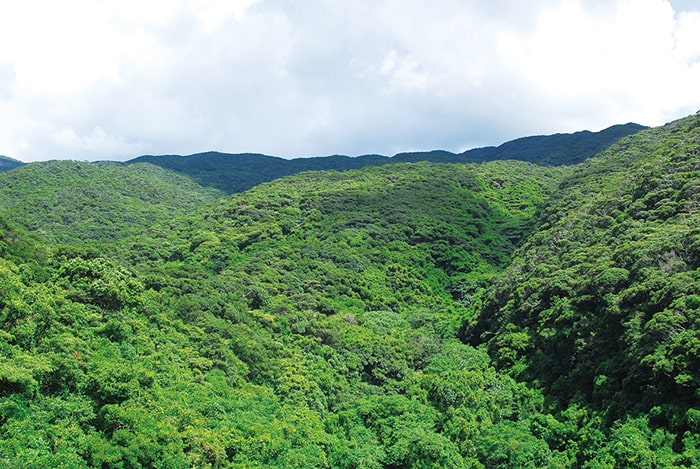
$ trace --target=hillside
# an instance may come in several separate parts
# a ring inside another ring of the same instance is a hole
[[[189,176],[203,186],[212,187],[230,194],[242,192],[261,183],[306,171],[358,169],[367,166],[385,164],[387,159],[384,157],[371,155],[354,158],[343,156],[336,156],[305,158],[291,160],[259,154],[230,154],[215,152],[207,152],[187,156],[173,155],[143,156],[130,160],[127,164],[147,162]]]
[[[134,178],[136,199],[105,187],[115,205],[109,210],[83,210],[96,194],[81,188],[63,215],[104,226],[119,212],[154,215],[129,217],[117,236],[85,245],[83,237],[69,237],[60,222],[24,232],[17,210],[0,216],[0,465],[11,467],[103,467],[322,468],[699,467],[700,461],[698,370],[700,234],[697,215],[700,174],[700,114],[624,138],[602,154],[574,167],[551,167],[510,160],[476,164],[407,163],[290,175],[211,202],[205,196],[164,215],[164,199],[183,196],[183,188],[155,197],[157,211],[138,187],[159,187],[174,175],[151,166],[93,165],[78,163],[24,167],[38,172],[31,177],[56,189],[80,180],[87,187],[104,187],[93,176]],[[27,183],[12,194],[18,200],[40,190]]]
[[[306,171],[329,170],[348,170],[385,164],[423,161],[445,163],[466,163],[513,159],[544,165],[569,165],[578,163],[602,151],[621,138],[646,128],[632,123],[616,126],[597,132],[586,131],[569,134],[527,137],[507,142],[497,147],[487,147],[470,150],[457,154],[445,151],[435,151],[398,154],[391,158],[378,155],[368,155],[353,157],[336,155],[325,157],[287,159],[257,154],[230,154],[210,152],[185,156],[171,155],[141,156],[126,163],[148,162],[190,176],[202,185],[213,187],[228,193],[242,192],[263,182]]]
[[[637,124],[630,123],[622,125],[616,125],[598,132],[582,131],[569,134],[557,134],[542,136],[530,136],[517,139],[495,146],[471,149],[457,155],[443,151],[404,153],[396,155],[392,158],[397,161],[428,161],[449,163],[480,162],[499,160],[516,160],[529,162],[541,165],[575,165],[603,151],[623,137],[634,134],[647,128]]]
[[[187,223],[166,231],[170,243],[182,246],[177,260],[205,266],[214,273],[224,272],[245,287],[245,278],[273,296],[269,299],[290,302],[292,285],[307,291],[298,293],[312,301],[305,308],[319,312],[360,312],[366,310],[390,310],[407,301],[400,295],[409,295],[414,303],[432,307],[451,299],[446,288],[466,287],[463,282],[478,281],[505,266],[514,250],[532,229],[536,204],[544,200],[564,174],[563,170],[542,168],[527,164],[495,162],[485,166],[426,164],[385,166],[357,171],[305,173],[259,186],[237,197],[221,199],[217,204],[188,219]],[[314,286],[304,287],[302,272],[311,272]],[[137,248],[130,245],[127,250],[133,262]],[[376,297],[381,284],[384,298]],[[401,292],[394,291],[404,281]]]
[[[15,168],[23,165],[24,163],[14,159],[0,155],[0,172],[8,171]]]
[[[478,304],[476,319],[464,331],[471,344],[485,343],[500,366],[515,370],[518,376],[537,382],[562,405],[572,402],[583,403],[601,411],[611,421],[629,416],[648,416],[648,423],[669,429],[687,444],[699,432],[700,401],[700,243],[700,113],[659,128],[644,131],[577,167],[542,213],[541,226],[520,250],[509,269],[496,277]]]
[[[69,161],[52,161],[27,164],[13,171],[0,174],[0,215],[15,224],[55,242],[88,241],[101,242],[115,240],[133,233],[142,231],[145,227],[184,213],[206,202],[213,201],[222,194],[215,190],[202,188],[188,178],[152,165],[143,164],[127,166],[115,163],[101,163],[97,164]]]
[[[565,461],[570,457],[529,431],[542,396],[491,367],[487,355],[455,340],[456,330],[475,287],[507,264],[514,247],[531,231],[535,205],[544,201],[566,172],[501,161],[484,166],[395,165],[350,172],[307,173],[260,186],[250,192],[226,199],[182,220],[173,219],[122,241],[121,253],[110,259],[109,252],[60,249],[45,261],[2,258],[0,345],[6,360],[0,368],[0,461],[8,464],[83,467],[153,466],[166,463],[171,467],[398,467],[417,466],[460,467],[523,461],[539,463]],[[498,453],[492,450],[503,435],[512,433],[527,439],[531,445],[526,451],[514,444]]]
[[[636,133],[648,127],[632,123],[622,125],[616,125],[598,132],[582,131],[569,134],[557,134],[546,136],[532,136],[520,138],[503,144],[492,149],[488,147],[468,151],[463,154],[476,162],[491,161],[498,159],[512,159],[530,162],[543,165],[575,165],[603,151],[622,138]]]

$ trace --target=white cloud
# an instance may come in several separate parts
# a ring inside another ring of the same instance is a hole
[[[197,17],[205,32],[213,33],[224,24],[232,19],[239,22],[242,21],[245,11],[255,0],[196,0],[192,2],[197,12]]]
[[[700,109],[700,14],[691,2],[655,0],[553,0],[515,1],[439,0],[433,3],[416,0],[306,0],[300,3],[281,0],[27,0],[19,2],[0,1],[0,153],[27,161],[60,157],[82,159],[127,159],[142,153],[188,153],[207,150],[263,152],[287,157],[336,153],[354,154],[440,148],[458,151],[474,145],[495,144],[524,135],[601,128],[628,120],[654,126]]]

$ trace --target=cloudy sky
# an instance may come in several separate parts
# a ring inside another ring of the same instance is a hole
[[[602,129],[614,124],[632,122],[655,126],[700,110],[700,2],[654,0],[197,0],[0,0],[0,154],[26,161],[66,158],[82,160],[124,160],[143,154],[187,154],[204,151],[257,152],[287,157],[335,154],[396,153],[402,151],[440,149],[460,151],[477,146],[492,145],[527,135]]]

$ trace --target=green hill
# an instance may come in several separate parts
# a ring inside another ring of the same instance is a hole
[[[697,467],[700,463],[698,371],[699,237],[697,216],[700,115],[626,137],[601,155],[573,167],[548,167],[510,160],[476,164],[403,163],[343,171],[308,172],[281,178],[214,201],[192,182],[146,164],[132,175],[123,166],[70,163],[20,168],[54,191],[65,186],[99,187],[115,204],[102,211],[83,209],[95,196],[93,189],[73,189],[70,214],[100,226],[116,218],[119,237],[68,236],[62,223],[47,223],[30,236],[17,224],[33,213],[31,195],[42,191],[28,184],[13,186],[13,198],[30,198],[21,211],[8,210],[0,218],[0,463],[9,467],[201,467],[224,468],[273,467],[379,468],[384,467]],[[178,189],[154,191],[150,200],[145,187],[163,187],[166,180]],[[116,187],[133,187],[133,198],[105,183],[117,177]]]
[[[682,437],[698,433],[700,366],[700,219],[700,114],[657,128],[644,131],[613,146],[609,150],[577,167],[542,213],[540,229],[524,244],[510,267],[495,279],[478,304],[476,320],[465,330],[471,344],[486,343],[497,362],[529,380],[537,382],[563,406],[575,401],[601,411],[611,421],[629,416],[648,415],[649,424],[673,430],[680,446]]]
[[[309,172],[261,185],[239,196],[221,199],[217,204],[193,217],[179,229],[168,230],[168,242],[182,246],[177,260],[203,266],[215,273],[226,272],[244,286],[243,279],[248,278],[281,302],[289,302],[291,285],[304,289],[300,272],[310,272],[315,280],[324,282],[300,294],[328,313],[372,309],[389,310],[405,302],[399,295],[415,296],[414,300],[427,305],[439,304],[447,294],[447,287],[460,288],[471,279],[476,282],[507,264],[514,249],[533,228],[535,205],[545,199],[566,171],[554,168],[547,169],[527,164],[495,162],[485,166],[428,164],[385,166],[345,172]],[[397,282],[407,282],[400,293],[395,291]],[[380,282],[386,298],[376,297]],[[131,259],[139,250],[129,246]],[[317,278],[318,272],[325,272],[325,279]],[[415,280],[415,291],[410,287]]]
[[[542,136],[530,136],[517,139],[495,146],[471,149],[457,155],[443,151],[404,153],[396,155],[391,160],[402,161],[428,161],[450,163],[481,162],[499,160],[516,160],[529,162],[541,165],[572,165],[580,163],[593,156],[603,151],[623,137],[637,133],[647,127],[632,123],[621,125],[616,125],[598,132],[582,131],[569,134],[557,134]]]
[[[107,252],[59,249],[42,262],[3,258],[0,344],[5,360],[0,368],[0,459],[4,464],[83,467],[154,466],[166,463],[172,467],[350,467],[419,466],[460,467],[509,459],[544,463],[569,458],[529,431],[541,396],[491,367],[486,353],[457,342],[455,335],[470,295],[478,285],[507,263],[514,248],[531,229],[536,204],[545,200],[565,171],[501,162],[483,166],[422,164],[385,166],[353,172],[307,173],[260,186],[247,193],[225,199],[182,220],[170,220],[123,241],[114,258]],[[513,432],[529,440],[532,447],[492,452],[502,432]],[[470,423],[449,409],[476,416]]]
[[[14,159],[0,155],[0,172],[8,171],[17,167],[24,165],[24,163]]]
[[[569,165],[578,163],[602,151],[621,138],[642,130],[644,126],[630,123],[611,127],[598,132],[585,131],[569,134],[527,137],[507,142],[497,147],[487,147],[468,150],[459,154],[439,150],[426,152],[402,153],[390,158],[378,155],[368,155],[353,157],[336,155],[323,157],[287,159],[257,154],[230,154],[210,152],[184,156],[173,155],[143,156],[131,160],[127,163],[147,162],[188,175],[204,186],[210,186],[229,193],[242,192],[261,183],[305,171],[332,170],[342,171],[386,164],[424,161],[444,163],[464,163],[500,160],[519,160],[544,165]]]
[[[230,154],[215,152],[207,152],[187,156],[173,155],[143,156],[130,160],[127,164],[146,162],[172,170],[191,177],[203,186],[213,187],[230,194],[242,192],[262,183],[286,176],[306,171],[323,170],[338,170],[357,169],[367,166],[386,164],[387,158],[382,156],[370,155],[354,158],[339,155],[325,157],[303,158],[291,160],[259,154]]]
[[[0,174],[0,214],[15,224],[55,242],[82,241],[95,241],[99,242],[115,240],[133,233],[142,231],[145,227],[187,212],[204,203],[215,200],[221,194],[215,190],[202,188],[188,178],[152,165],[143,164],[127,166],[115,163],[101,163],[97,164],[69,161],[51,161],[27,164],[13,171]]]

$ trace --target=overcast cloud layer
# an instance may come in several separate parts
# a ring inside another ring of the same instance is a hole
[[[84,160],[129,159],[142,154],[193,153],[202,151],[257,152],[286,157],[338,154],[395,153],[402,151],[440,149],[459,151],[476,146],[494,145],[520,136],[601,129],[619,123],[661,124],[700,110],[700,9],[694,1],[634,0],[373,0],[0,0],[0,154],[27,161],[67,158]]]

